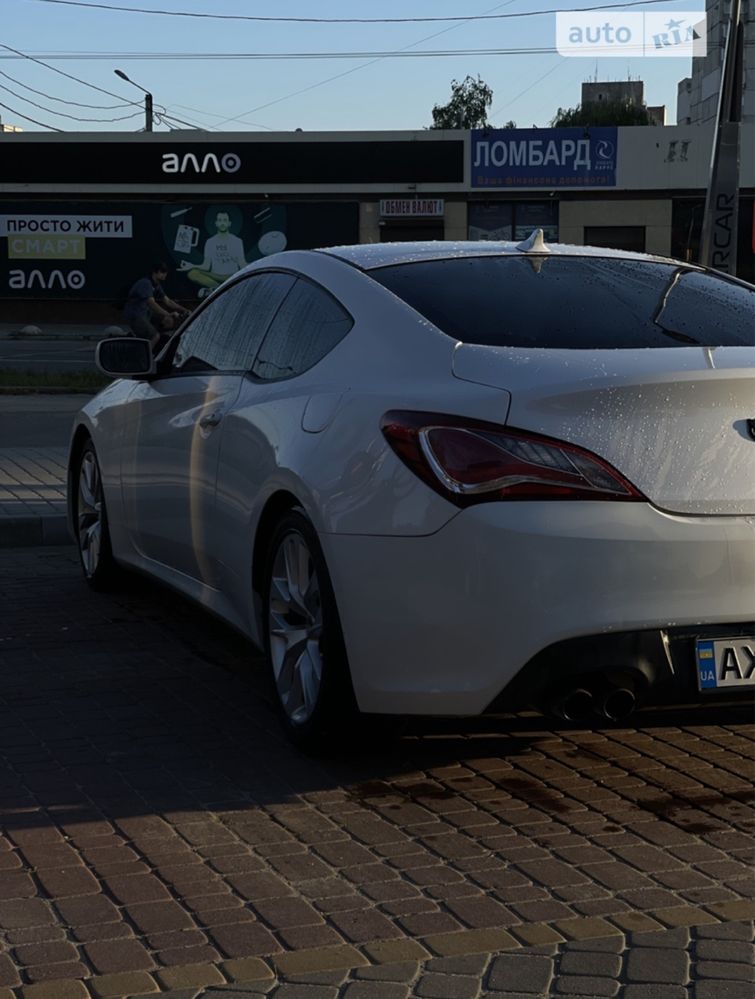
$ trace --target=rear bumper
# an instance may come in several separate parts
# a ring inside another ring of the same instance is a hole
[[[755,689],[726,687],[702,691],[698,682],[696,644],[698,639],[730,639],[755,636],[755,622],[713,625],[701,625],[587,636],[559,642],[543,650],[527,663],[485,710],[491,714],[508,712],[534,706],[559,713],[565,697],[575,689],[588,690],[594,697],[593,712],[600,715],[600,703],[611,690],[623,689],[631,691],[637,707],[730,702],[743,697],[755,698]]]
[[[358,702],[363,710],[390,713],[463,715],[480,713],[491,707],[507,711],[542,694],[542,682],[556,682],[570,675],[586,655],[584,646],[574,662],[563,656],[563,642],[609,635],[639,635],[672,633],[681,635],[720,626],[739,635],[749,626],[755,631],[755,518],[693,518],[670,515],[642,503],[490,503],[462,511],[433,536],[409,538],[327,535],[322,539],[341,614]],[[668,665],[655,667],[656,686],[669,677]]]

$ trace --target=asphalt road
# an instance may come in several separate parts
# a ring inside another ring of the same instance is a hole
[[[33,372],[48,371],[70,372],[75,371],[96,371],[94,360],[95,342],[90,340],[39,340],[23,339],[19,340],[1,339],[0,344],[0,368]]]
[[[71,426],[75,412],[87,402],[89,396],[83,394],[69,395],[32,394],[24,395],[11,395],[1,394],[0,399],[0,448],[47,447],[66,447],[69,442]]]

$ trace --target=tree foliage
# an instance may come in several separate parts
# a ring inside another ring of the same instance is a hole
[[[447,104],[434,106],[432,110],[433,123],[430,127],[434,129],[467,129],[491,127],[486,117],[493,100],[493,91],[478,75],[476,79],[469,75],[462,81],[453,80],[451,84],[451,98]]]
[[[638,104],[631,100],[610,102],[606,101],[585,103],[569,109],[560,108],[551,122],[551,127],[588,126],[619,126],[654,125],[645,104]]]

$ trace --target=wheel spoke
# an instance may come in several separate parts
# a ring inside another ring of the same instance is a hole
[[[99,559],[101,543],[101,524],[99,519],[87,527],[80,533],[82,554],[88,572],[92,572],[96,569]]]
[[[286,578],[281,576],[273,576],[271,581],[270,598],[270,609],[281,615],[289,613],[291,605],[291,596]]]
[[[93,461],[90,455],[86,455],[82,463],[79,482],[79,496],[81,504],[85,506],[87,510],[94,510],[97,501],[96,492],[96,474],[93,470]]]
[[[320,590],[316,574],[313,571],[303,594],[303,605],[310,620],[310,628],[321,626],[321,613]]]
[[[287,712],[294,720],[298,720],[296,716],[304,706],[304,697],[302,687],[302,659],[306,648],[304,643],[300,642],[289,647],[282,660],[279,676],[279,687],[283,704]]]
[[[319,641],[307,641],[306,648],[302,655],[299,666],[304,706],[309,715],[314,709],[319,691],[321,680],[321,662],[319,648]]]
[[[286,578],[292,606],[305,617],[309,617],[309,611],[305,601],[305,596],[309,587],[313,571],[309,552],[301,539],[297,536],[292,536],[286,540],[284,552]]]

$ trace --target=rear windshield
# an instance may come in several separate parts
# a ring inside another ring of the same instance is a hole
[[[615,258],[585,257],[511,256],[462,257],[402,264],[371,270],[369,275],[396,294],[445,333],[465,343],[496,346],[595,349],[685,346],[755,346],[755,289],[680,265]]]

